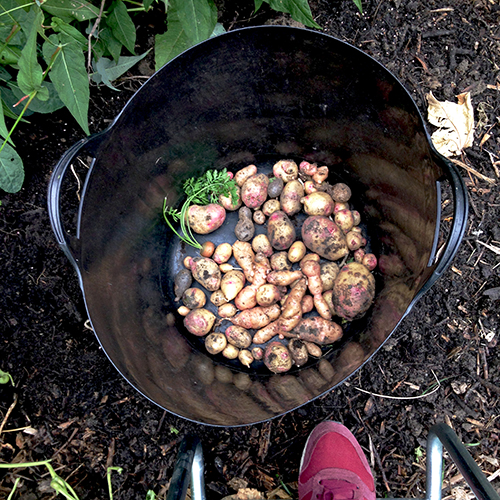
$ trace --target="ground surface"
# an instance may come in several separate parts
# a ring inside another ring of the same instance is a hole
[[[322,398],[271,422],[237,429],[205,428],[174,417],[145,400],[116,373],[85,324],[86,314],[76,275],[54,240],[46,208],[46,186],[57,159],[82,135],[70,117],[63,113],[43,117],[21,127],[16,143],[25,160],[27,175],[25,186],[18,195],[1,194],[0,221],[0,368],[14,376],[16,386],[0,386],[0,462],[22,462],[51,458],[55,468],[86,500],[107,498],[106,466],[123,466],[123,473],[113,479],[116,499],[144,499],[148,488],[164,496],[172,472],[179,441],[189,431],[201,437],[205,455],[207,492],[209,499],[223,498],[245,484],[270,496],[286,498],[287,491],[295,498],[299,458],[308,434],[318,422],[328,418],[344,422],[358,438],[371,461],[377,484],[378,496],[421,497],[424,486],[425,441],[429,427],[436,422],[450,423],[488,476],[499,468],[500,425],[499,421],[500,376],[498,350],[500,298],[500,193],[498,172],[500,156],[500,90],[490,87],[500,83],[500,6],[491,0],[366,1],[362,17],[349,1],[314,0],[311,4],[316,21],[329,33],[362,49],[389,68],[404,84],[424,114],[426,107],[425,94],[432,90],[437,98],[452,100],[460,92],[471,91],[477,125],[475,142],[459,160],[491,179],[491,183],[461,168],[470,196],[469,226],[453,265],[417,305],[389,341],[349,382]],[[144,80],[132,79],[122,85],[120,93],[94,89],[91,106],[91,131],[103,130]],[[53,498],[45,468],[0,473],[0,498],[6,498],[16,476],[21,478],[19,488],[25,500]],[[237,10],[229,5],[221,11],[227,29],[268,21],[266,15],[252,19],[248,6]],[[446,461],[446,493],[460,499],[462,484],[456,470]],[[440,385],[437,391],[426,394],[438,378]],[[485,133],[491,137],[480,145]]]

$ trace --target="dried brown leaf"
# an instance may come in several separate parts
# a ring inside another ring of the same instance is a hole
[[[470,92],[459,94],[457,97],[458,102],[454,103],[449,101],[438,101],[431,92],[426,95],[428,103],[428,121],[439,128],[432,135],[431,139],[438,152],[447,157],[459,155],[466,148],[472,146],[474,135],[474,115]]]

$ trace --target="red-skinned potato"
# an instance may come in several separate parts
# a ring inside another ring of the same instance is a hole
[[[203,308],[192,310],[188,315],[184,317],[183,323],[187,330],[192,334],[196,336],[204,336],[210,332],[214,324],[216,318],[214,314],[208,310]]]
[[[221,277],[221,272],[217,264],[212,259],[201,257],[191,259],[191,270],[193,278],[204,287],[207,291],[214,291],[220,289]]]
[[[363,238],[361,234],[357,231],[353,231],[352,228],[346,235],[346,239],[347,245],[350,251],[354,251],[361,247]]]
[[[303,204],[303,209],[306,214],[311,215],[323,215],[328,216],[332,214],[335,206],[334,202],[330,195],[325,192],[321,191],[316,191],[309,194],[301,199],[301,203]]]
[[[291,160],[279,160],[273,167],[273,173],[275,177],[280,178],[286,183],[298,178],[298,172],[299,168],[295,162]]]
[[[273,248],[279,251],[288,249],[296,239],[296,234],[295,229],[290,220],[285,212],[280,210],[275,212],[269,217],[268,222],[267,234]]]
[[[269,370],[274,373],[282,373],[288,371],[293,366],[293,361],[290,353],[287,347],[279,341],[274,341],[269,343],[265,350],[264,357],[264,363]]]
[[[212,260],[213,260],[218,264],[222,264],[227,262],[231,258],[232,254],[232,246],[228,243],[222,243],[216,247],[214,252],[212,256]]]
[[[333,293],[333,301],[335,309],[337,315],[349,321],[362,317],[371,306],[375,295],[375,279],[369,270],[362,264],[355,262],[343,266],[334,282]]]
[[[223,206],[213,203],[205,206],[191,205],[188,210],[188,223],[193,232],[200,234],[208,234],[220,228],[224,222],[226,217],[226,212]]]
[[[376,256],[372,253],[366,253],[364,257],[363,258],[362,263],[368,270],[372,271],[376,268],[377,264],[377,260]]]
[[[313,297],[310,295],[306,295],[302,298],[301,305],[302,313],[303,315],[313,310],[314,308],[314,304]]]
[[[312,175],[313,181],[319,184],[320,184],[328,178],[329,174],[329,170],[327,166],[322,166],[317,169],[316,173]]]
[[[302,226],[302,239],[307,248],[313,252],[326,259],[334,261],[343,257],[349,253],[346,241],[345,236],[339,227],[330,219],[324,216],[310,216],[304,222]]]
[[[299,166],[299,169],[302,174],[310,176],[314,175],[317,171],[318,167],[317,168],[317,164],[313,163],[312,164],[306,161],[302,161]]]
[[[307,196],[313,193],[318,191],[313,181],[306,181],[304,184],[304,190]]]
[[[246,206],[253,209],[260,207],[267,200],[267,188],[268,190],[269,179],[266,175],[261,173],[262,174],[255,174],[247,179],[241,188],[241,199]]]
[[[305,194],[303,186],[298,180],[293,180],[286,183],[280,196],[280,200],[281,210],[289,216],[295,215],[296,213],[300,212],[302,208],[301,199],[303,199]]]

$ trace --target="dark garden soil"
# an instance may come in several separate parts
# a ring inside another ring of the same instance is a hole
[[[500,333],[500,5],[494,0],[364,0],[364,15],[360,15],[350,0],[312,0],[311,5],[316,21],[329,33],[365,51],[392,71],[408,90],[426,117],[426,94],[431,90],[439,100],[455,100],[456,94],[471,91],[477,128],[474,143],[459,160],[485,177],[459,166],[470,196],[469,222],[465,237],[452,266],[416,306],[374,358],[338,389],[302,407],[267,423],[238,428],[215,428],[193,424],[163,411],[136,392],[114,369],[86,324],[86,313],[76,274],[54,239],[47,211],[47,186],[52,170],[63,153],[83,135],[66,112],[34,118],[19,127],[16,144],[25,161],[26,183],[19,194],[0,194],[0,368],[12,375],[16,386],[0,385],[0,462],[21,462],[51,459],[54,467],[75,489],[82,499],[107,499],[106,468],[111,465],[124,468],[122,474],[113,476],[114,496],[119,499],[143,499],[150,488],[164,499],[180,441],[187,432],[200,436],[204,450],[208,499],[219,499],[244,486],[257,489],[269,498],[297,498],[296,483],[300,455],[309,432],[324,418],[344,422],[357,437],[372,464],[379,497],[420,497],[425,489],[425,443],[429,427],[440,421],[450,424],[488,476],[500,468],[500,366],[497,344]],[[120,86],[121,92],[93,88],[90,114],[91,132],[103,131],[145,80],[146,66],[142,64],[142,74],[136,68]],[[21,477],[17,498],[28,500],[53,498],[45,468],[0,471],[0,498],[7,498],[16,477]],[[220,9],[226,29],[285,20],[265,10],[254,18],[247,2],[239,1],[236,9],[231,1]],[[466,484],[448,460],[445,466],[445,494],[460,499]],[[141,35],[145,45],[155,26],[146,22],[148,32]]]

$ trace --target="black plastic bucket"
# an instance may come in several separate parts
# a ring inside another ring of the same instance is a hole
[[[396,328],[400,321],[450,264],[464,233],[467,216],[467,194],[454,165],[438,154],[432,146],[417,107],[401,83],[380,64],[356,48],[318,32],[286,27],[259,27],[235,31],[210,39],[188,50],[157,72],[132,98],[108,130],[74,144],[56,165],[49,187],[49,210],[56,239],[77,270],[91,323],[101,345],[115,367],[140,393],[171,413],[199,423],[224,426],[244,425],[270,419],[303,405],[340,384],[371,357]],[[166,195],[171,205],[181,202],[183,181],[212,168],[236,170],[251,163],[268,164],[283,158],[306,160],[330,166],[331,181],[343,180],[353,189],[355,208],[361,212],[373,251],[380,255],[376,301],[367,316],[346,326],[343,340],[322,358],[284,374],[274,375],[258,368],[249,369],[222,358],[210,356],[183,327],[173,295],[173,275],[187,252],[162,221],[162,204]],[[70,235],[63,226],[59,202],[64,175],[75,156],[85,153],[93,158],[80,205],[76,235]],[[440,228],[440,193],[443,180],[450,187],[454,204],[453,222],[436,258]]]

